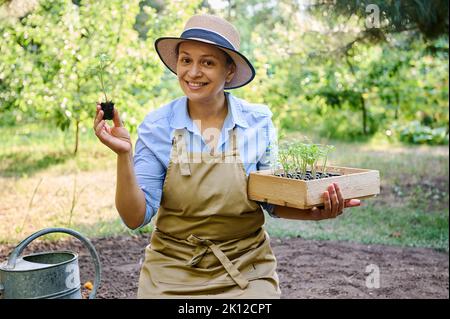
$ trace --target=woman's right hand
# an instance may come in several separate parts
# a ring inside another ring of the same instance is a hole
[[[110,127],[103,118],[104,113],[101,109],[99,102],[96,107],[96,116],[94,122],[94,128],[95,134],[102,143],[118,154],[131,153],[132,148],[132,144],[129,132],[127,130],[123,125],[123,123],[120,118],[119,113],[116,108],[114,108],[113,127]]]

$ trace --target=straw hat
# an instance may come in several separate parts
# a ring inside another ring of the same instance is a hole
[[[236,65],[236,72],[232,80],[225,84],[225,89],[231,89],[241,87],[252,81],[255,76],[255,72],[254,68],[247,58],[239,51],[240,40],[238,31],[231,23],[219,17],[207,14],[193,15],[187,22],[180,37],[160,37],[155,42],[155,48],[159,56],[164,63],[172,72],[176,74],[177,57],[175,52],[177,44],[187,40],[201,42],[211,44],[226,52],[233,60]]]

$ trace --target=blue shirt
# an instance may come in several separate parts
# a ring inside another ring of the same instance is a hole
[[[138,184],[145,194],[146,206],[146,212],[144,221],[140,228],[149,223],[158,210],[161,199],[164,180],[169,162],[172,145],[172,140],[175,129],[187,128],[186,148],[188,152],[209,152],[208,146],[202,138],[201,131],[188,114],[187,97],[183,96],[149,113],[138,127],[138,137],[135,148],[134,167]],[[228,110],[216,148],[215,152],[226,151],[229,146],[229,131],[236,127],[238,149],[247,174],[256,170],[268,169],[276,162],[277,150],[277,134],[271,118],[273,114],[266,105],[256,104],[251,104],[242,99],[236,97],[226,91]]]

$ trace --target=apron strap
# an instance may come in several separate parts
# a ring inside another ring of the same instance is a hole
[[[183,176],[190,176],[191,174],[189,163],[189,161],[186,149],[185,134],[185,130],[183,129],[177,129],[175,130],[174,139],[177,153],[178,161],[180,168],[182,177]]]
[[[233,128],[230,132],[230,146],[232,154],[236,156],[239,153],[237,139],[236,128]]]
[[[249,284],[248,280],[241,274],[237,268],[229,259],[220,249],[220,248],[211,241],[206,239],[202,239],[192,234],[186,239],[190,242],[196,245],[198,245],[191,260],[188,263],[189,266],[193,266],[197,264],[203,257],[206,253],[209,247],[213,253],[223,266],[232,279],[238,284],[241,289],[245,289]]]

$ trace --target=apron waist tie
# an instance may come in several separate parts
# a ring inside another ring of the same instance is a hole
[[[202,239],[192,234],[186,239],[190,242],[198,246],[197,247],[192,258],[188,263],[189,266],[193,266],[197,264],[203,257],[206,253],[209,247],[213,253],[223,266],[232,279],[238,284],[241,289],[245,289],[249,283],[247,279],[241,274],[237,268],[221,250],[218,246],[211,241],[207,239]]]

